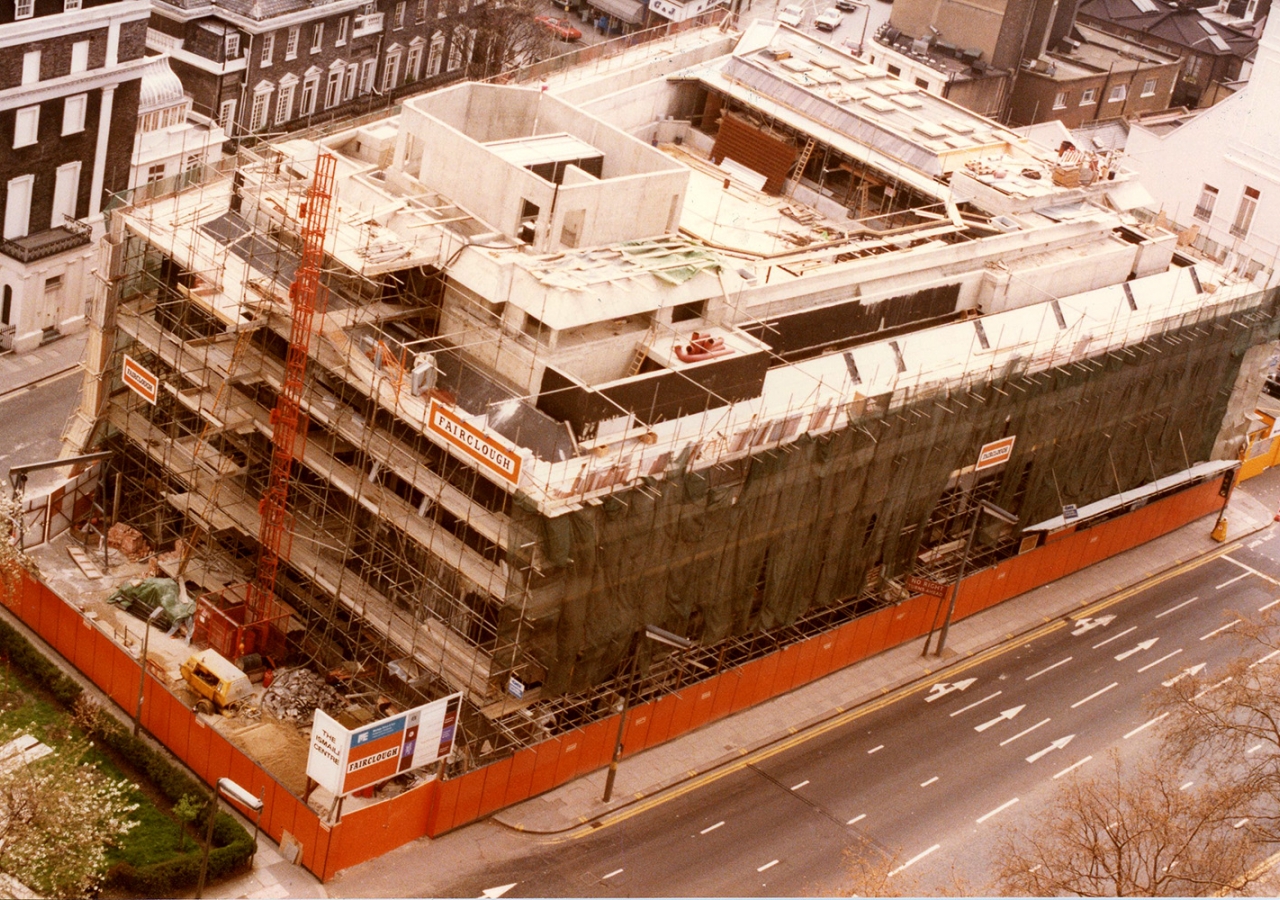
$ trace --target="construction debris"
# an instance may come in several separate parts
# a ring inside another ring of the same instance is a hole
[[[122,522],[117,522],[108,529],[108,547],[120,549],[130,561],[136,562],[152,554],[152,548],[141,532],[134,528]]]
[[[270,687],[266,692],[261,703],[262,708],[278,718],[289,721],[309,723],[315,709],[319,708],[329,712],[341,709],[345,704],[341,694],[320,676],[307,668],[278,670]]]

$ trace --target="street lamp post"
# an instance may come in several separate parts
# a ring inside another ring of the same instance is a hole
[[[633,635],[631,643],[631,667],[626,687],[623,694],[615,746],[606,779],[602,802],[607,804],[611,798],[618,766],[624,747],[625,723],[638,667],[638,660],[641,637],[646,638],[655,642],[679,649],[688,649],[694,646],[694,642],[658,627],[647,625]]]
[[[214,823],[218,813],[218,799],[220,795],[232,800],[253,811],[255,815],[254,847],[256,852],[256,843],[261,812],[264,805],[262,799],[253,795],[246,789],[230,779],[225,777],[218,780],[212,793],[208,823],[195,896],[196,900],[201,900],[207,874],[208,860],[213,837]]]
[[[943,651],[963,579],[978,527],[984,512],[1008,524],[1016,525],[1019,519],[1011,513],[987,501],[980,501],[975,511],[973,520],[962,556],[958,574],[952,590],[945,618],[943,622],[935,655],[940,657]]]
[[[137,736],[139,728],[144,696],[148,643],[152,622],[164,608],[158,604],[148,616],[144,623],[144,632],[139,661],[140,667],[140,678],[132,732],[133,736]]]

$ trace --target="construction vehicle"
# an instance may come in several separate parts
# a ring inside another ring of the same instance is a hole
[[[212,649],[205,649],[194,654],[180,666],[181,675],[198,698],[195,707],[197,712],[207,713],[220,712],[252,697],[254,689],[248,675]]]

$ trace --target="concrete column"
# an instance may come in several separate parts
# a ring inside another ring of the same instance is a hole
[[[110,131],[115,86],[107,86],[102,89],[95,155],[92,176],[89,218],[95,218],[100,214],[107,153]]]

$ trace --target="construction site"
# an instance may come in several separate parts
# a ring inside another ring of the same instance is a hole
[[[1135,213],[1146,195],[1117,154],[1044,148],[787,26],[753,25],[726,55],[701,55],[656,77],[620,66],[585,89],[469,83],[410,98],[385,118],[322,137],[259,143],[178,190],[123,203],[109,215],[80,406],[67,434],[68,453],[111,452],[93,483],[103,519],[130,526],[155,553],[148,572],[175,580],[194,603],[192,646],[319,673],[354,722],[461,693],[458,734],[449,760],[424,776],[456,780],[583,729],[618,728],[619,709],[639,708],[911,602],[921,611],[877,648],[936,628],[943,603],[916,595],[907,578],[944,585],[997,566],[1022,565],[1026,586],[1056,577],[1039,563],[1055,544],[1196,491],[1197,500],[1144,524],[1154,536],[1226,502],[1277,332],[1276,294],[1195,256],[1165,223]],[[179,636],[151,639],[169,684],[190,651]],[[74,588],[69,574],[59,587],[98,604],[120,577]],[[306,802],[300,758],[271,773]],[[607,761],[612,740],[592,761],[544,780],[543,789]],[[647,626],[680,637],[680,647],[644,639]],[[56,541],[36,554],[46,572],[61,551]],[[984,519],[984,502],[1012,516]],[[334,817],[332,796],[310,803]]]

